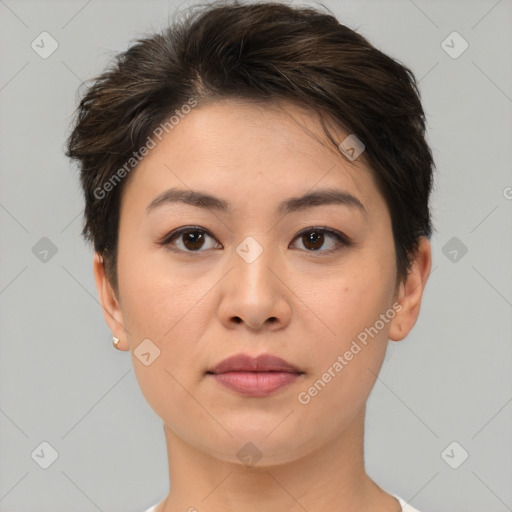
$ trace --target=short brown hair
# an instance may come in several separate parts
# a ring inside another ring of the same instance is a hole
[[[116,263],[120,200],[126,178],[98,199],[98,192],[130,160],[134,150],[144,145],[149,135],[173,112],[193,98],[200,104],[227,98],[254,100],[270,103],[286,100],[309,108],[331,120],[363,142],[365,147],[364,157],[369,164],[389,208],[396,251],[397,273],[399,281],[407,276],[421,236],[430,238],[432,229],[429,206],[434,164],[431,151],[425,139],[425,119],[415,78],[409,69],[372,46],[364,37],[341,23],[332,15],[311,7],[293,7],[277,2],[242,3],[235,0],[191,7],[185,16],[161,33],[137,40],[129,49],[117,56],[114,63],[94,81],[79,104],[73,131],[68,139],[66,155],[79,161],[81,182],[85,198],[84,236],[103,257],[107,276],[118,294]],[[339,144],[324,126],[327,136],[335,146]]]

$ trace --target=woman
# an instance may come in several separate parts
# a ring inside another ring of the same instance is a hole
[[[365,472],[363,452],[365,405],[383,362],[388,342],[402,340],[414,326],[431,266],[429,198],[434,164],[425,136],[425,119],[413,73],[327,13],[268,2],[247,4],[231,2],[201,7],[164,32],[138,41],[95,81],[81,102],[66,154],[79,162],[85,201],[84,236],[94,244],[94,272],[100,301],[117,350],[130,351],[139,386],[150,406],[162,419],[168,451],[170,494],[147,512],[202,511],[268,511],[370,510],[376,512],[415,511],[403,499],[380,488]]]

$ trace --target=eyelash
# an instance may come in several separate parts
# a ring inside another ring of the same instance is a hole
[[[350,240],[345,234],[328,228],[318,227],[311,227],[303,230],[296,235],[293,241],[308,233],[320,233],[325,234],[335,239],[337,243],[336,247],[328,250],[309,250],[305,249],[305,252],[316,254],[316,253],[331,254],[345,247],[351,246],[352,242]],[[195,251],[179,249],[171,246],[171,243],[185,233],[192,233],[199,232],[207,235],[214,239],[214,237],[206,230],[198,226],[186,226],[173,231],[164,237],[158,244],[159,245],[166,248],[171,251],[193,255],[192,254],[209,251],[200,249]]]

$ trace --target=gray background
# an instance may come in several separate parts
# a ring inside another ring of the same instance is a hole
[[[168,492],[167,458],[161,421],[146,403],[137,385],[128,353],[115,351],[97,299],[92,270],[92,251],[80,238],[82,200],[76,171],[62,155],[80,82],[99,73],[115,52],[127,48],[129,41],[151,30],[160,30],[179,3],[170,1],[87,1],[47,2],[0,0],[0,139],[1,143],[0,214],[1,238],[0,309],[0,433],[1,437],[0,512],[140,511],[161,500]],[[433,267],[419,320],[411,335],[403,342],[390,344],[386,360],[368,404],[366,439],[367,472],[386,490],[399,494],[422,511],[512,511],[512,375],[511,310],[512,306],[511,151],[512,88],[511,29],[512,1],[327,1],[323,2],[345,24],[362,32],[374,45],[412,68],[419,81],[429,125],[429,138],[439,171],[432,203],[437,231],[433,238]],[[58,49],[44,60],[30,45],[45,30],[58,42]],[[30,455],[45,440],[58,452],[58,459],[46,470]],[[444,39],[455,30],[470,44],[464,54],[453,57],[462,48],[460,39]],[[58,252],[44,255],[45,237],[51,240]],[[460,463],[463,448],[470,456],[457,470],[447,465]]]

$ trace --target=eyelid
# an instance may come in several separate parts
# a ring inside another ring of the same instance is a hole
[[[217,240],[210,232],[210,231],[200,226],[191,225],[178,228],[165,235],[162,239],[157,242],[158,245],[166,247],[176,252],[182,253],[193,254],[197,253],[206,252],[205,250],[191,251],[184,251],[180,249],[170,248],[171,241],[178,238],[184,233],[198,231],[202,232],[218,242],[216,243],[222,245]]]
[[[293,241],[305,233],[317,231],[331,236],[336,239],[340,243],[347,246],[352,245],[351,239],[344,233],[334,229],[321,226],[312,226],[306,228],[302,230],[294,237]],[[312,253],[317,252],[330,252],[328,251],[307,251]]]
[[[336,251],[343,247],[351,246],[353,244],[350,238],[342,232],[327,227],[319,226],[311,226],[303,229],[296,234],[290,243],[290,245],[304,234],[310,232],[321,232],[333,238],[337,241],[337,247],[326,250],[304,250],[302,251],[314,255],[317,253],[322,254],[328,254]],[[198,231],[203,233],[215,240],[222,246],[221,244],[210,231],[200,226],[189,225],[178,228],[165,235],[158,243],[158,245],[166,247],[170,250],[181,253],[192,254],[207,252],[212,249],[192,251],[186,251],[170,247],[172,241],[184,233],[189,232]]]

